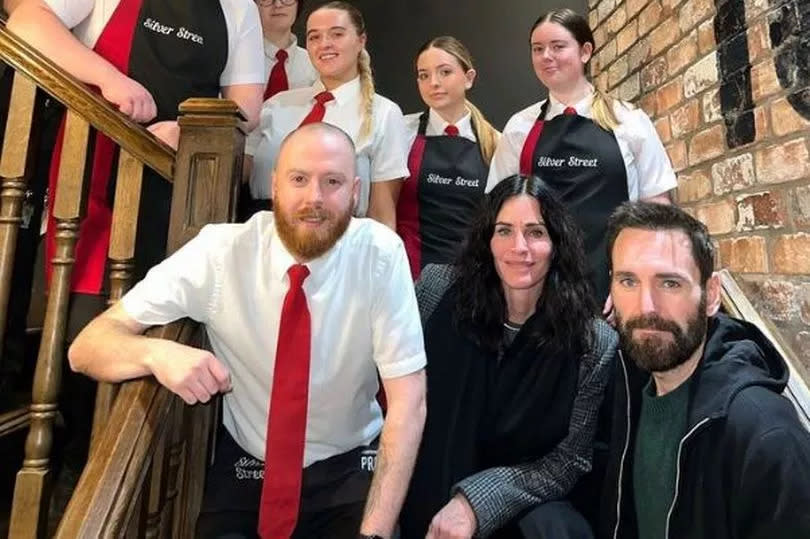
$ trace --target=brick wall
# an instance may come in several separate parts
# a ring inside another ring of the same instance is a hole
[[[718,264],[735,272],[760,312],[772,320],[803,360],[805,372],[810,377],[810,0],[589,0],[589,17],[598,47],[591,65],[595,84],[613,95],[637,104],[651,116],[679,177],[678,203],[707,224],[718,245]]]

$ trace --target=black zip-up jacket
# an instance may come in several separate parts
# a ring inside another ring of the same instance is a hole
[[[791,402],[781,395],[787,383],[788,369],[783,359],[758,329],[751,324],[719,314],[709,320],[707,341],[702,360],[694,374],[690,394],[687,429],[679,444],[675,495],[668,514],[665,539],[810,539],[810,435],[800,422]],[[640,408],[641,392],[650,375],[638,370],[629,358],[620,357],[614,394],[612,443],[604,487],[598,536],[602,539],[632,539],[638,537],[633,490],[633,452]]]

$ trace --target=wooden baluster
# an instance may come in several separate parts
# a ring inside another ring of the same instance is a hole
[[[156,447],[155,452],[152,457],[150,475],[147,482],[148,492],[146,527],[145,538],[154,539],[170,536],[163,531],[166,524],[163,514],[165,502],[165,487],[167,478],[168,460],[167,446],[169,437],[165,430]]]
[[[225,222],[234,219],[236,195],[241,177],[245,134],[242,127],[244,115],[232,101],[215,99],[195,98],[184,101],[180,106],[180,116],[178,120],[181,130],[176,160],[170,222],[167,249],[170,254],[198,233],[204,224]]]
[[[110,295],[107,303],[111,305],[118,301],[131,286],[134,263],[135,243],[142,182],[143,164],[130,154],[122,149],[120,153],[111,228],[109,249],[110,269]],[[107,424],[118,389],[118,384],[99,383],[96,398],[90,448],[91,454],[98,443],[99,437]]]
[[[89,124],[70,110],[67,115],[64,140],[58,175],[58,188],[53,211],[56,221],[56,252],[51,262],[53,266],[43,333],[35,372],[31,410],[31,424],[25,447],[25,456],[22,469],[17,473],[10,527],[10,537],[36,537],[44,534],[49,497],[49,469],[53,422],[57,412],[57,398],[61,383],[64,348],[64,341],[72,272],[81,216]]]
[[[3,341],[7,318],[7,312],[18,232],[22,219],[22,204],[30,171],[31,137],[36,95],[36,86],[29,78],[15,72],[3,144],[2,155],[0,159],[0,176],[2,183],[0,190],[0,343]],[[37,227],[37,222],[29,225]]]
[[[175,398],[175,406],[172,412],[172,430],[169,435],[168,458],[168,478],[165,498],[167,506],[164,517],[167,525],[171,525],[171,537],[179,537],[180,522],[184,518],[185,508],[178,505],[180,499],[179,494],[183,481],[183,476],[185,472],[186,442],[184,435],[183,423],[186,406],[179,398]]]

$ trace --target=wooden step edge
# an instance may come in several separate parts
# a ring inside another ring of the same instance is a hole
[[[27,427],[30,421],[30,410],[28,405],[0,414],[0,437],[8,435],[16,431]]]

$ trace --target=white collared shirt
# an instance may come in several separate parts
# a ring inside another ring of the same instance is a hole
[[[285,70],[287,77],[289,89],[299,88],[312,86],[318,78],[317,72],[313,66],[306,50],[297,45],[297,37],[293,34],[291,43],[284,49],[287,53],[288,57],[285,63]],[[272,69],[278,61],[276,55],[280,48],[265,38],[264,41],[264,49],[265,81],[268,81],[270,73]]]
[[[430,108],[425,133],[426,136],[438,136],[445,135],[444,129],[449,125],[434,109]],[[477,138],[472,126],[471,115],[469,111],[458,121],[454,125],[458,128],[459,132],[458,136],[463,137],[473,142],[477,142]],[[408,137],[407,138],[409,151],[417,135],[419,126],[419,120],[422,112],[405,115],[405,123]]]
[[[261,46],[262,34],[260,18],[253,0],[220,0],[220,2],[226,25],[228,48],[227,62],[220,76],[220,86],[224,87],[232,85],[266,83],[267,79],[259,50]],[[120,0],[43,0],[62,22],[87,47],[92,49],[118,6]]]
[[[641,109],[617,101],[614,109],[619,125],[613,131],[618,144],[626,170],[629,199],[634,200],[659,195],[677,187],[677,180],[666,152],[650,119]],[[486,190],[488,193],[500,181],[519,172],[520,157],[524,143],[540,112],[545,99],[513,115],[506,124],[491,163]],[[592,92],[574,106],[580,116],[591,118],[591,106],[593,98]],[[547,121],[563,113],[566,106],[552,97],[546,117]]]
[[[332,90],[335,100],[326,103],[323,121],[343,129],[355,142],[357,155],[357,175],[362,179],[356,215],[365,216],[368,207],[370,183],[408,177],[406,134],[403,116],[399,107],[391,101],[377,94],[374,95],[371,133],[360,141],[359,134],[363,120],[362,101],[359,77]],[[315,102],[313,97],[326,89],[318,80],[313,86],[279,93],[265,102],[261,112],[260,126],[247,138],[245,153],[254,156],[253,167],[250,182],[251,193],[254,199],[271,198],[271,175],[275,165],[281,143],[285,136],[300,125],[301,121],[310,113]]]
[[[377,371],[385,379],[403,376],[423,369],[426,363],[421,325],[410,271],[402,242],[392,230],[370,219],[352,219],[345,234],[328,253],[306,264],[311,272],[303,284],[311,319],[312,331],[310,381],[304,466],[371,442],[380,434],[383,418],[375,398],[378,388]],[[247,223],[207,225],[196,237],[148,273],[121,301],[126,312],[141,324],[159,325],[187,316],[204,324],[215,355],[230,371],[233,390],[224,396],[223,424],[242,448],[259,460],[264,458],[268,410],[282,305],[290,284],[286,272],[295,261],[277,235],[272,212],[258,212]]]

